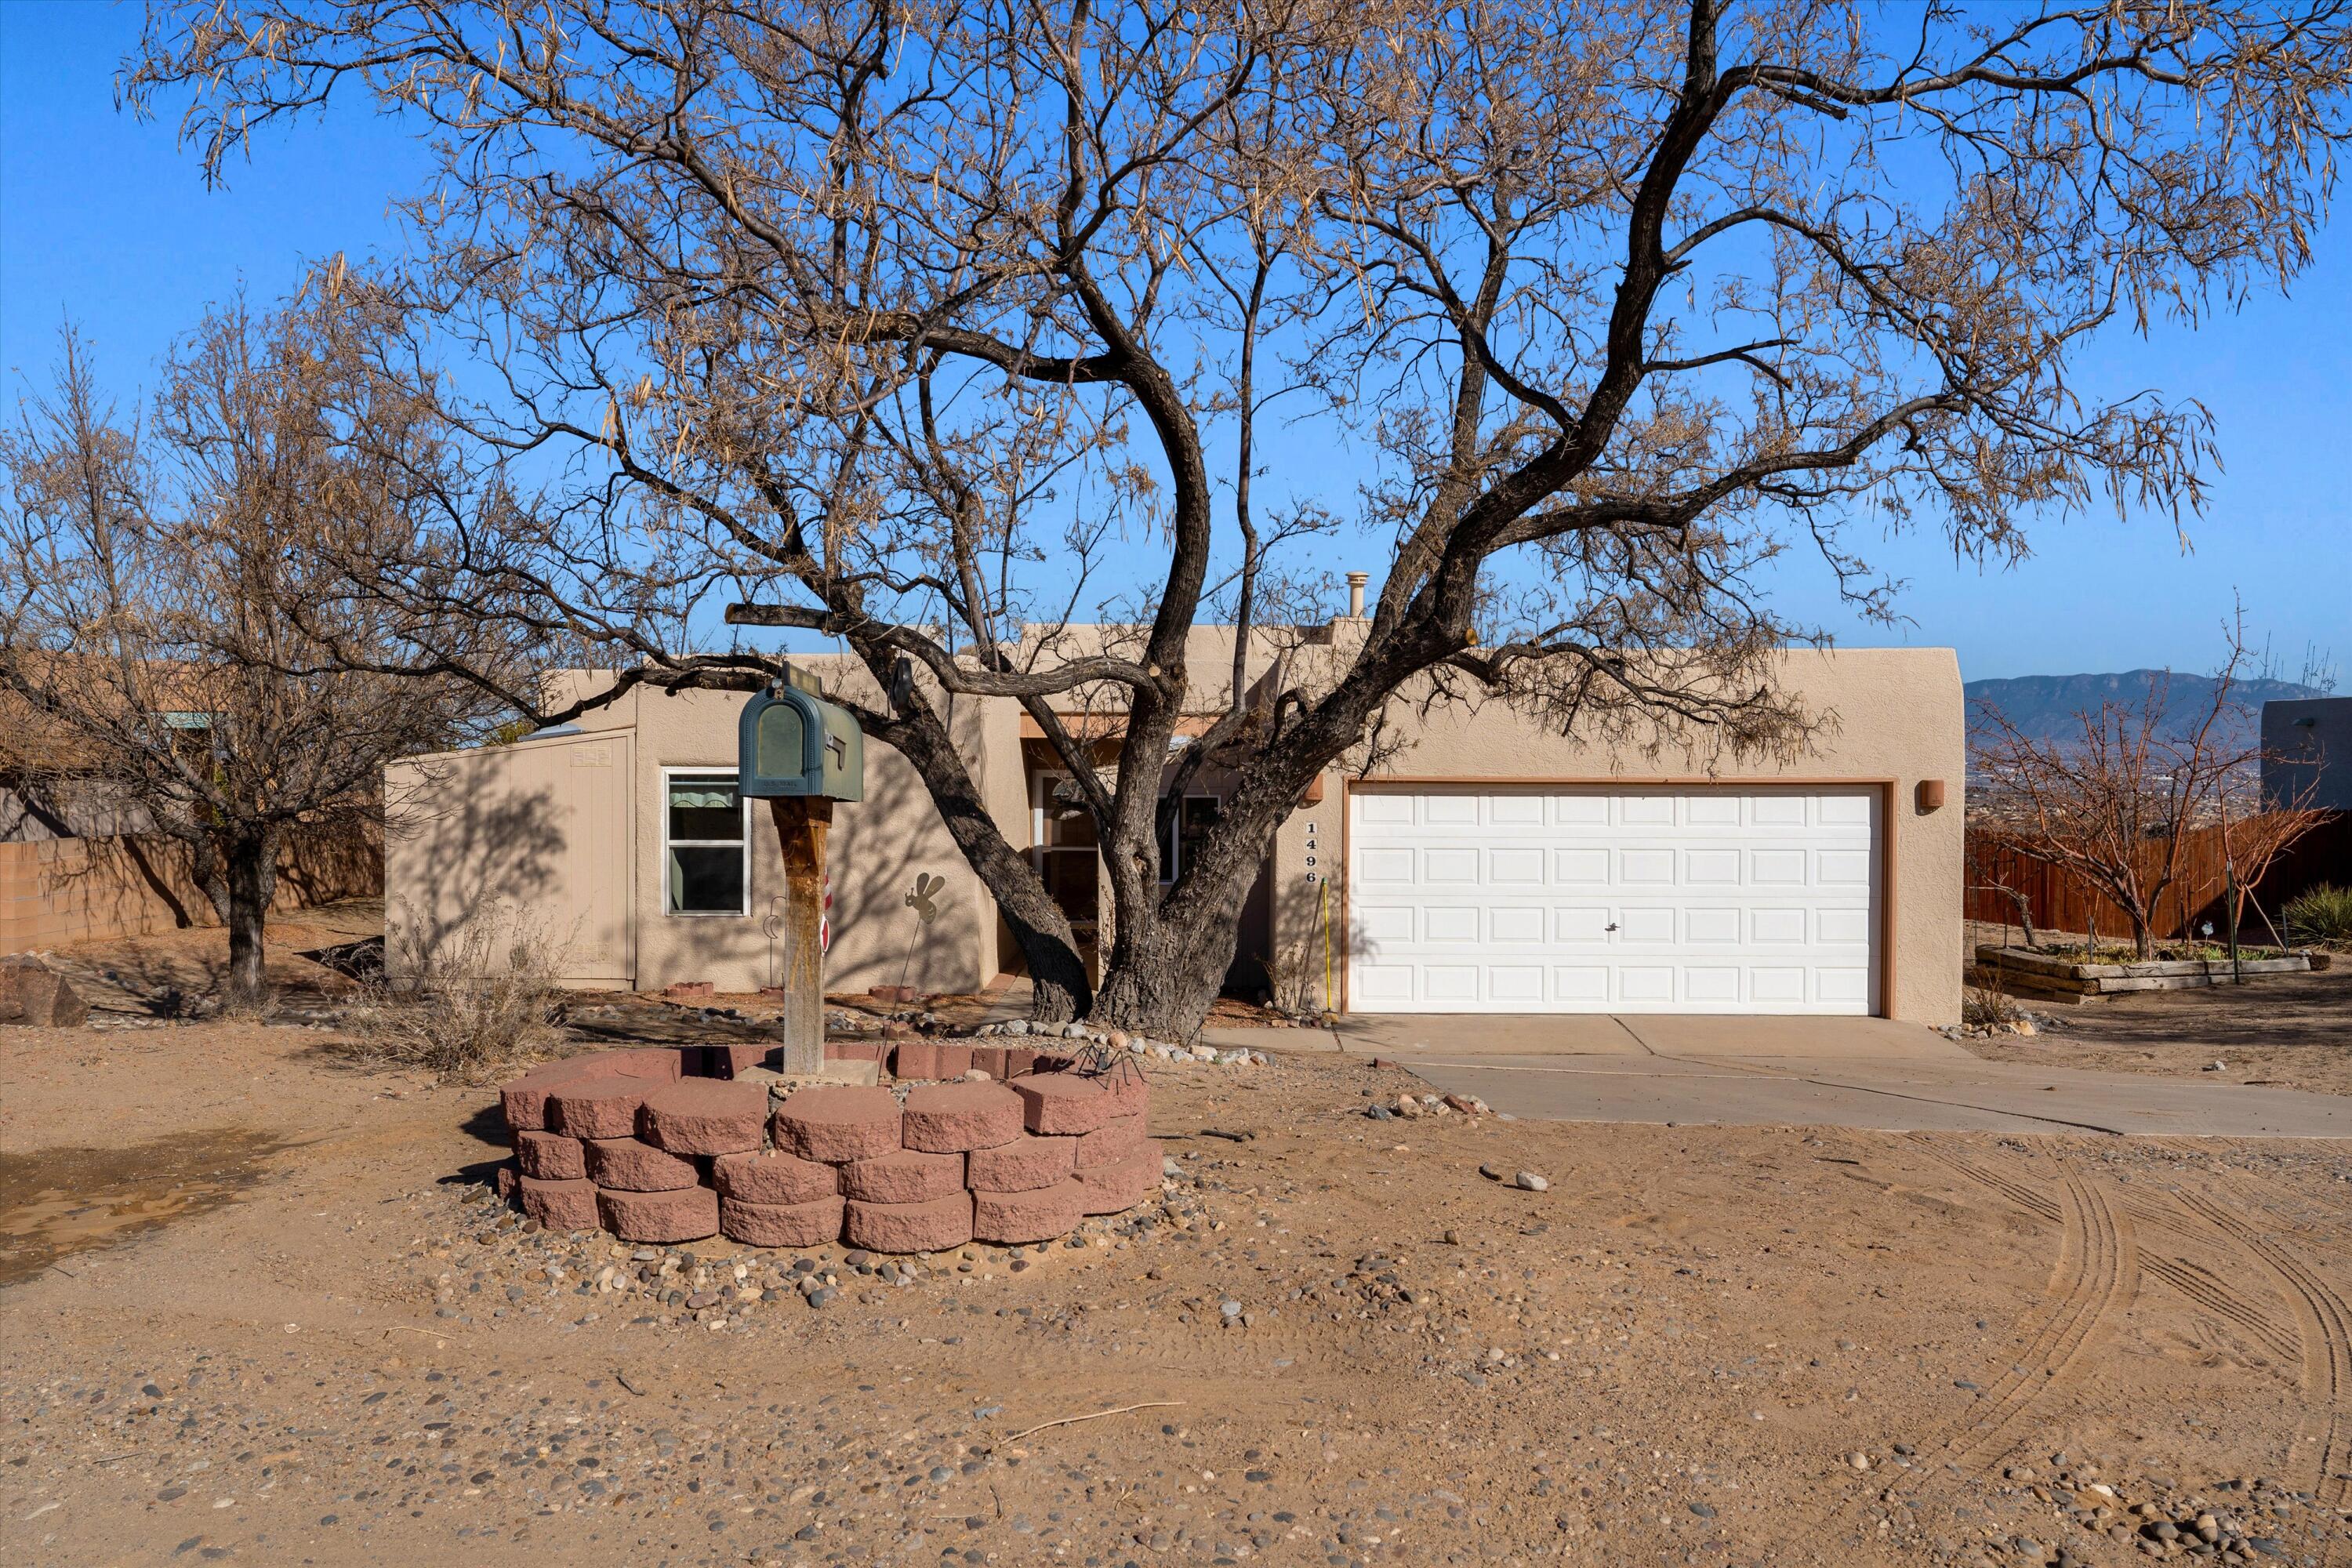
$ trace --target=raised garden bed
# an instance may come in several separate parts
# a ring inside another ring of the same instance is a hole
[[[1986,944],[1974,950],[1983,977],[2011,994],[2057,1003],[2080,1004],[2121,994],[2200,988],[2230,984],[2241,976],[2249,981],[2309,972],[2313,966],[2308,955],[2299,953],[2244,959],[2234,964],[2227,958],[2091,962],[2019,948]]]

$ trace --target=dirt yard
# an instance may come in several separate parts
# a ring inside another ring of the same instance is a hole
[[[2263,979],[2239,985],[2126,995],[2071,1007],[2022,1002],[2035,1026],[2035,1035],[1962,1038],[1961,1045],[1986,1059],[2149,1073],[2352,1096],[2352,956],[2337,955],[2328,971]],[[1997,940],[1999,926],[1976,928],[1984,941]]]
[[[492,1203],[481,1178],[500,1155],[494,1097],[352,1068],[315,1026],[200,1022],[61,1034],[0,1028],[0,1562],[45,1563],[2118,1563],[2153,1558],[2352,1564],[2352,1150],[2337,1145],[1570,1125],[1460,1117],[1375,1122],[1361,1108],[1412,1080],[1331,1055],[1156,1072],[1152,1125],[1179,1170],[1156,1205],[1050,1249],[974,1248],[899,1268],[835,1249],[765,1254],[718,1241],[663,1250],[531,1232]]]

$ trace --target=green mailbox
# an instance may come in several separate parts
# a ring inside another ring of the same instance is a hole
[[[863,799],[863,738],[861,727],[846,710],[793,685],[782,685],[753,695],[746,703],[739,722],[739,784],[740,795],[754,798],[814,796],[848,801]]]

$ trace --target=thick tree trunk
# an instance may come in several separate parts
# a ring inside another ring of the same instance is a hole
[[[1219,991],[1234,950],[1236,932],[1232,925],[1190,930],[1155,920],[1146,939],[1128,945],[1108,970],[1089,1017],[1092,1023],[1156,1038],[1189,1041],[1196,1036]]]
[[[265,934],[267,912],[275,890],[275,837],[266,833],[232,838],[224,847],[228,957],[224,1003],[231,1012],[257,1012],[268,999],[265,963]]]

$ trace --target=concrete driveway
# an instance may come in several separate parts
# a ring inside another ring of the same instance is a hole
[[[1330,1049],[1393,1059],[1444,1090],[1478,1095],[1497,1110],[1532,1119],[1686,1124],[1819,1125],[1895,1131],[1936,1130],[2285,1137],[2352,1137],[2352,1099],[2292,1090],[1984,1061],[1927,1027],[1873,1018],[1790,1018],[1670,1016],[1349,1016],[1333,1030],[1279,1043],[1327,1042]],[[1271,1031],[1217,1032],[1217,1041],[1267,1046]]]

